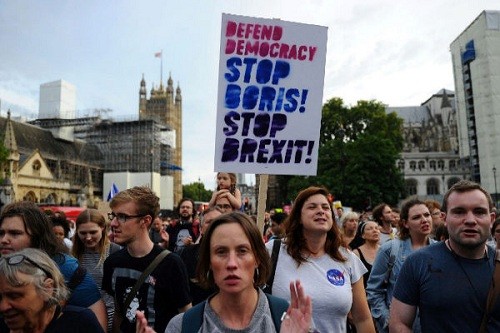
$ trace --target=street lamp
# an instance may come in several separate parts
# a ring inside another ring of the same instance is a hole
[[[335,136],[339,138],[339,142],[340,158],[339,157],[340,165],[340,173],[341,177],[340,186],[340,199],[344,201],[344,192],[343,194],[344,188],[344,170],[345,166],[343,146],[344,142],[345,134],[346,134],[344,129],[342,128],[344,127],[340,127],[335,133]]]
[[[403,186],[403,188],[401,192],[400,193],[400,199],[403,200],[407,195],[405,173],[405,159],[403,158],[401,158],[398,163],[398,166],[402,176]]]
[[[497,190],[496,173],[496,169],[495,165],[492,169],[494,178],[495,196],[494,194],[495,202],[495,208],[497,208],[497,202],[498,204],[497,197]]]
[[[445,176],[444,172],[441,176],[442,178],[443,194],[444,195],[446,191],[445,180]]]
[[[202,201],[201,195],[202,189],[201,179],[199,176],[198,181],[198,200],[201,201]]]

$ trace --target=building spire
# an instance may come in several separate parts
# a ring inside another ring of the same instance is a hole
[[[17,143],[15,136],[14,127],[11,118],[10,108],[7,113],[7,119],[5,124],[5,128],[4,132],[5,134],[3,139],[5,148],[8,150],[8,154],[7,158],[8,164],[8,170],[2,170],[1,174],[5,177],[17,177],[17,169],[19,164],[20,156]]]
[[[173,94],[174,90],[173,85],[173,81],[171,77],[171,72],[169,72],[169,77],[167,83],[167,93],[169,93]]]
[[[4,134],[5,132],[4,141],[4,145],[10,152],[19,150],[18,149],[17,142],[15,138],[15,134],[12,123],[11,119],[11,115],[10,108],[7,113],[7,119]]]
[[[180,84],[179,85],[179,81],[177,85],[175,99],[176,103],[180,102],[182,100]]]

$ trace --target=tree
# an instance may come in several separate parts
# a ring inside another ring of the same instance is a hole
[[[9,157],[10,152],[5,146],[3,142],[4,141],[0,141],[0,164],[1,166],[5,166],[7,161],[8,155]],[[10,177],[9,173],[4,176],[6,177]],[[3,180],[4,179],[0,179],[2,182]],[[7,169],[8,171],[8,168]]]
[[[341,200],[343,205],[353,207],[359,211],[383,201],[392,204],[396,204],[401,196],[404,186],[403,176],[395,165],[403,146],[402,128],[403,120],[398,117],[396,113],[386,113],[384,104],[376,101],[360,101],[354,106],[346,108],[341,98],[332,98],[323,106],[321,126],[317,176],[311,177],[291,177],[287,183],[288,196],[294,196],[302,189],[311,185],[321,185],[327,187],[332,193],[336,200]]]
[[[206,190],[204,184],[200,181],[198,182],[194,182],[189,184],[183,185],[183,197],[191,198],[195,201],[199,201],[208,202],[211,198],[212,194],[212,190]]]

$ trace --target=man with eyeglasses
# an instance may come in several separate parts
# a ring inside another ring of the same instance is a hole
[[[194,220],[196,214],[194,210],[194,200],[187,198],[182,198],[178,205],[178,212],[179,218],[177,221],[173,221],[167,228],[169,242],[168,243],[168,249],[173,252],[181,252],[185,246],[189,245],[195,242],[199,233],[197,227],[200,225],[195,225]]]
[[[229,213],[233,211],[234,210],[226,194],[221,194],[216,198],[215,205],[217,207],[221,210],[222,213]]]
[[[431,234],[431,237],[435,239],[436,230],[444,225],[444,222],[443,213],[441,210],[441,205],[438,201],[429,199],[425,201],[425,203],[429,210],[431,214],[433,222],[433,226]],[[437,240],[439,241],[439,239],[436,239]]]
[[[147,278],[134,296],[128,308],[124,310],[124,303],[142,273],[149,265],[164,249],[150,240],[149,233],[152,222],[159,212],[159,198],[147,187],[135,187],[118,193],[110,202],[111,211],[108,215],[114,235],[114,241],[124,247],[109,256],[104,263],[102,289],[115,298],[115,311],[113,327],[113,332],[135,332],[135,322],[136,310],[143,311],[150,325],[158,332],[163,332],[170,319],[177,314],[185,311],[191,307],[187,272],[184,264],[178,255],[171,253],[163,259]]]

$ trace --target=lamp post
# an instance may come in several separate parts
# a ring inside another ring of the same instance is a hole
[[[201,179],[199,176],[198,181],[198,200],[201,201],[202,201],[201,195],[202,189]]]
[[[443,196],[446,191],[445,180],[445,175],[443,174],[441,175],[442,179],[443,192]]]
[[[402,176],[403,186],[403,188],[401,192],[400,193],[400,200],[403,200],[407,195],[406,185],[405,172],[405,159],[403,158],[401,158],[398,163],[398,166]]]
[[[340,127],[335,133],[335,136],[339,138],[339,143],[340,157],[339,159],[341,180],[340,185],[340,200],[344,200],[344,192],[343,194],[344,188],[344,166],[345,168],[344,161],[344,154],[343,147],[345,135],[346,134],[344,129],[342,128],[344,127]]]
[[[155,147],[156,138],[155,140],[156,128],[154,123],[152,124],[151,141],[150,155],[151,157],[151,182],[150,187],[153,192],[154,190],[153,185],[154,177],[155,163],[154,159]],[[160,161],[161,159],[161,154],[160,156]]]
[[[497,197],[497,190],[496,173],[496,168],[497,167],[493,166],[492,170],[493,172],[494,180],[495,196],[494,194],[495,202],[495,208],[497,208],[497,202],[498,204]]]

